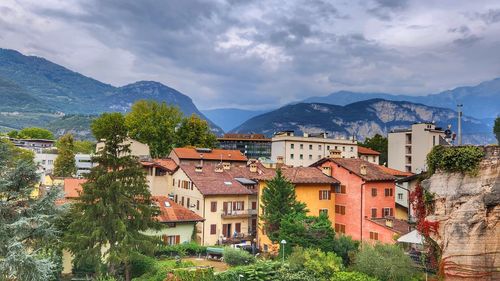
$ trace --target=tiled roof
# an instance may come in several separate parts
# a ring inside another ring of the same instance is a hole
[[[201,156],[202,154],[204,160],[211,160],[232,161],[248,161],[247,157],[238,150],[213,149],[209,152],[199,152],[194,148],[174,148],[172,153],[175,153],[179,159],[202,159]]]
[[[157,217],[159,222],[165,223],[176,222],[193,222],[204,221],[203,218],[192,211],[176,203],[172,200],[167,197],[163,196],[152,196],[152,199],[157,202],[161,213]]]
[[[289,167],[285,166],[281,168],[284,177],[285,177],[290,181],[295,184],[319,183],[320,184],[335,184],[340,182],[336,179],[326,175],[319,169],[315,167]],[[256,179],[261,180],[270,180],[274,177],[276,172],[274,170],[268,169],[267,173],[256,177]]]
[[[232,174],[225,170],[221,172],[215,172],[215,165],[206,165],[202,167],[202,171],[200,172],[195,171],[196,167],[194,165],[186,164],[182,164],[178,167],[183,170],[203,195],[249,195],[254,193],[252,192],[239,182],[238,182]],[[235,167],[231,167],[232,170]]]
[[[314,163],[310,166],[318,167],[325,162],[330,161],[342,167],[356,175],[367,181],[392,181],[396,179],[393,175],[387,172],[378,165],[369,162],[361,159],[355,158],[324,158]],[[362,165],[366,165],[366,175],[361,175],[360,170]]]
[[[64,181],[64,197],[68,199],[71,198],[75,198],[79,197],[79,193],[82,189],[82,184],[86,182],[86,179],[70,178],[65,178]]]
[[[386,223],[387,218],[372,218],[370,219],[366,219],[368,220],[394,231],[402,235],[409,233],[410,231],[409,225],[407,221],[403,220],[395,219],[391,218],[392,223],[392,227],[387,226]]]
[[[406,177],[414,175],[412,174],[414,173],[408,172],[406,172],[395,169],[390,168],[380,165],[379,167],[386,172],[396,177]]]
[[[151,166],[160,167],[167,170],[171,172],[174,172],[178,167],[178,166],[173,159],[167,158],[165,159],[158,159],[146,160],[142,160],[141,163],[144,166],[149,167]]]
[[[373,150],[372,149],[360,146],[358,146],[358,154],[367,155],[380,155],[381,153],[377,151]]]

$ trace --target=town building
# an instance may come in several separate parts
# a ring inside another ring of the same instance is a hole
[[[279,157],[282,157],[285,165],[296,167],[306,167],[323,158],[328,156],[330,150],[340,150],[342,158],[358,158],[358,145],[356,140],[352,139],[336,139],[328,138],[327,133],[315,134],[308,134],[306,133],[302,136],[296,136],[293,131],[284,131],[274,135],[272,139],[271,160],[277,162]]]
[[[224,134],[224,136],[218,139],[219,144],[219,148],[227,150],[238,150],[242,152],[248,159],[271,158],[271,139],[267,138],[262,134]]]
[[[406,221],[395,219],[395,201],[394,197],[395,187],[395,177],[382,169],[380,165],[374,164],[361,159],[339,158],[337,153],[330,157],[324,158],[316,162],[311,166],[320,168],[327,175],[336,179],[341,183],[335,189],[335,222],[334,226],[337,233],[350,236],[354,239],[374,243],[378,241],[385,243],[395,243],[394,238],[395,234],[403,234],[408,232],[408,225]]]
[[[360,146],[358,146],[358,158],[369,162],[375,164],[380,164],[379,160],[380,154],[380,152],[373,150],[372,149]]]
[[[182,164],[200,165],[209,164],[219,164],[223,162],[231,163],[235,163],[243,165],[247,163],[248,159],[241,151],[237,150],[212,149],[208,148],[192,148],[187,147],[183,148],[174,148],[169,155],[169,158],[179,165]]]
[[[55,147],[56,140],[40,139],[25,139],[9,138],[10,141],[17,147],[31,150],[36,153],[42,153],[46,150],[49,150]]]
[[[410,185],[406,182],[401,181],[415,174],[414,173],[401,171],[383,166],[381,164],[380,168],[387,173],[392,175],[396,178],[395,185],[396,183],[395,200],[395,211],[394,215],[396,219],[408,221],[409,217],[409,213],[410,203],[409,199],[410,191]]]
[[[177,170],[178,166],[172,159],[166,158],[168,159],[155,159],[141,160],[141,164],[145,170],[146,174],[146,178],[149,186],[150,191],[153,196],[168,196],[171,191],[172,184],[172,174]]]
[[[150,149],[148,145],[140,142],[136,140],[129,138],[121,145],[129,145],[130,155],[135,156],[141,158],[146,158],[150,157]],[[96,145],[96,152],[98,152],[102,149],[103,149],[105,145],[105,141],[99,141]]]
[[[53,152],[55,153],[35,153],[34,160],[35,164],[37,164],[37,171],[41,176],[42,179],[46,175],[52,174],[54,170],[54,165],[58,154],[56,149],[54,147]],[[77,153],[79,154],[75,154],[75,163],[77,170],[75,177],[81,177],[85,175],[83,174],[89,173],[91,168],[97,164],[91,162],[92,154],[81,154]]]
[[[419,173],[427,170],[426,159],[427,154],[431,151],[434,146],[442,144],[443,145],[447,145],[448,143],[445,139],[445,131],[437,127],[432,123],[417,123],[412,125],[410,129],[393,130],[388,135],[388,167],[402,171],[415,173]]]

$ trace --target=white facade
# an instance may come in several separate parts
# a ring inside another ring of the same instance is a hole
[[[129,145],[130,153],[131,155],[139,157],[150,157],[150,150],[149,146],[133,139],[129,138],[122,144],[125,145],[125,144]],[[96,144],[96,152],[97,152],[104,148],[105,142],[101,141]]]
[[[89,154],[77,154],[75,155],[75,159],[77,170],[77,172],[76,176],[79,177],[83,176],[85,173],[89,173],[91,168],[95,166],[97,166],[91,162],[91,157],[93,157]]]
[[[358,158],[358,146],[356,140],[342,139],[334,139],[323,137],[313,137],[306,134],[303,136],[296,136],[290,132],[281,134],[276,135],[272,138],[271,159],[272,161],[277,162],[279,157],[283,157],[284,164],[296,167],[302,166],[306,167],[325,157],[330,156],[330,150],[340,150],[342,158]]]
[[[54,170],[54,164],[58,154],[52,153],[35,153],[34,161],[38,168],[37,172],[43,177],[48,174],[52,174]],[[83,176],[83,174],[90,172],[90,169],[96,165],[91,162],[91,154],[75,154],[75,160],[77,171],[76,176],[79,177]]]
[[[426,157],[433,147],[444,142],[444,131],[437,129],[434,124],[426,123],[419,123],[411,125],[411,129],[393,131],[388,134],[388,167],[399,170],[408,172],[419,173],[427,170],[426,161]]]

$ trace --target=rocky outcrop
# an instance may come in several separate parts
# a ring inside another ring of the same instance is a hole
[[[474,177],[457,173],[437,173],[422,182],[422,187],[435,195],[434,200],[434,211],[426,220],[439,222],[438,232],[431,236],[438,244],[442,251],[441,268],[447,280],[500,280],[500,170],[500,150],[498,146],[485,147],[486,157],[481,161],[479,174]]]

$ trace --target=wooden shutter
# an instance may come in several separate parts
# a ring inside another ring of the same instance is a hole
[[[341,193],[345,194],[346,192],[346,185],[341,185]]]
[[[371,213],[372,217],[372,218],[376,218],[377,216],[377,209],[376,208],[372,208],[372,215]]]
[[[376,188],[372,188],[372,196],[375,196],[373,197],[377,196],[377,189]]]
[[[252,209],[255,210],[257,209],[257,202],[252,202]]]
[[[187,208],[190,208],[190,198],[187,198]]]
[[[235,200],[232,204],[232,208],[233,212],[235,210],[237,210],[237,203]]]
[[[223,212],[226,213],[227,213],[228,209],[228,202],[223,202]]]
[[[175,244],[180,244],[180,235],[176,235],[175,238]]]
[[[322,190],[319,190],[319,200],[322,200]]]
[[[197,200],[196,207],[197,210],[199,210],[199,202],[200,204],[199,200]]]
[[[210,227],[210,234],[215,235],[216,233],[216,224],[211,224]]]
[[[328,195],[328,200],[331,200],[331,191],[329,191],[331,190],[327,191]]]
[[[228,229],[228,225],[227,224],[223,224],[223,233],[224,237],[229,237],[227,235]]]
[[[245,209],[244,205],[244,201],[241,201],[241,209],[244,210]]]
[[[235,226],[235,231],[238,233],[242,232],[241,231],[241,223],[236,223]]]
[[[390,216],[393,217],[393,208],[388,209],[390,210],[389,213],[390,211]]]
[[[211,212],[216,212],[217,210],[217,203],[218,202],[214,201],[212,202],[211,203]]]

